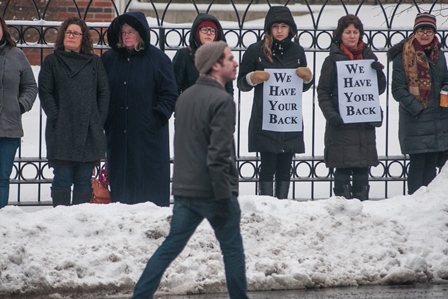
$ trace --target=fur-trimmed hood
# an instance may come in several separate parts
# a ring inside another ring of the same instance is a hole
[[[394,58],[403,51],[403,47],[405,43],[409,38],[405,38],[397,44],[396,44],[390,48],[387,52],[387,56],[388,62],[394,61],[393,60]],[[444,44],[440,43],[438,45],[439,49],[442,49],[443,45]]]

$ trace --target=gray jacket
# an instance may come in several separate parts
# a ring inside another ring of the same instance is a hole
[[[232,192],[238,192],[238,175],[236,167],[234,140],[233,134],[235,129],[235,104],[232,97],[220,83],[207,77],[200,76],[194,85],[183,92],[177,101],[175,111],[174,163],[174,169],[172,191],[174,196],[213,198],[230,198]]]
[[[97,161],[105,157],[106,145],[106,140],[103,127],[107,117],[110,95],[109,87],[106,73],[101,60],[97,55],[85,55],[72,52],[56,51],[52,54],[48,55],[43,62],[39,76],[39,96],[44,110],[47,116],[46,131],[47,158],[51,160],[60,160],[76,162],[92,162]]]
[[[13,47],[8,44],[5,44],[0,47],[0,137],[19,138],[23,136],[23,131],[21,117],[21,107],[23,112],[30,111],[36,98],[37,92],[37,87],[31,67],[26,57],[22,51],[16,47]]]
[[[427,107],[423,108],[422,104],[409,92],[408,85],[403,63],[402,51],[405,40],[391,48],[388,52],[389,59],[393,60],[392,87],[391,91],[394,98],[399,104],[399,138],[401,150],[403,154],[413,154],[439,152],[448,150],[448,108],[440,107],[440,91],[443,86],[448,84],[448,73],[447,64],[444,53],[440,50],[437,64],[429,60],[431,83],[431,89]]]

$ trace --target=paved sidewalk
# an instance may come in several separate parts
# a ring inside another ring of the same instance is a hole
[[[335,288],[315,289],[301,290],[281,291],[259,292],[249,292],[249,299],[448,299],[448,284],[442,285],[431,285],[421,284],[423,285],[401,286],[373,286],[353,287]],[[205,294],[203,295],[164,295],[154,296],[154,299],[228,299],[228,294]],[[127,296],[120,295],[105,297],[90,297],[84,299],[128,299],[132,296],[130,294]]]

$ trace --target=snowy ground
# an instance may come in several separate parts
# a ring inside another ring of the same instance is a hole
[[[255,196],[241,196],[242,219],[241,224],[246,256],[248,290],[290,289],[378,284],[399,284],[421,282],[448,282],[448,195],[446,191],[448,172],[447,166],[428,188],[423,187],[412,196],[399,196],[384,200],[363,202],[338,198],[317,201],[303,202]],[[172,210],[146,203],[132,206],[117,204],[49,208],[34,212],[24,212],[20,207],[8,206],[0,211],[0,234],[1,238],[0,259],[0,296],[20,292],[53,293],[63,291],[94,292],[102,289],[124,291],[130,291],[142,272],[147,260],[168,234]],[[203,221],[183,252],[167,270],[160,286],[160,292],[181,293],[226,292],[223,264],[218,244],[208,223]]]

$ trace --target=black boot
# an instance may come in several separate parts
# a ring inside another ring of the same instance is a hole
[[[342,174],[335,172],[334,175],[334,189],[333,189],[335,196],[342,196],[346,198],[347,199],[352,199],[352,191],[350,183],[350,175]]]
[[[290,182],[288,181],[276,181],[275,184],[275,196],[279,199],[284,199],[288,198],[289,188]]]
[[[351,185],[342,185],[341,189],[333,188],[333,189],[335,196],[339,196],[343,197],[347,199],[351,199],[353,198],[351,190]],[[341,190],[342,188],[342,192]]]
[[[259,184],[259,195],[264,195],[273,196],[273,182],[271,181],[260,181]]]
[[[52,188],[51,191],[51,195],[53,203],[53,207],[55,207],[59,205],[69,206],[70,204],[71,195],[71,191],[70,189],[66,190],[56,190]]]
[[[90,203],[90,201],[92,197],[92,191],[73,191],[73,200],[72,204],[75,205],[85,203]]]
[[[353,193],[354,198],[356,198],[360,200],[361,201],[369,200],[369,193],[370,187],[369,185],[365,185],[361,187],[361,191],[356,193]]]
[[[364,173],[366,174],[354,174],[353,177],[353,186],[352,190],[353,194],[353,197],[358,199],[362,201],[364,200],[368,200],[369,198],[369,188],[370,190],[368,178],[368,173]]]

